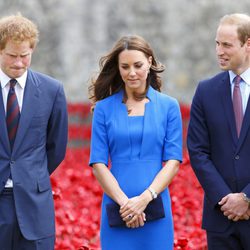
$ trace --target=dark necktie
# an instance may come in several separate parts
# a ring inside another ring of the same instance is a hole
[[[7,99],[7,103],[6,118],[8,134],[11,147],[12,150],[15,139],[19,121],[20,116],[20,112],[17,97],[15,91],[15,86],[17,82],[16,79],[11,79],[10,82],[10,87]]]
[[[240,85],[241,77],[238,75],[237,75],[234,80],[233,100],[233,104],[234,112],[235,116],[236,126],[238,137],[239,137],[242,124],[243,119],[243,115],[242,98],[240,89]]]

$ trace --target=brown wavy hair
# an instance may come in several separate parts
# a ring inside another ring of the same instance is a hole
[[[125,50],[135,50],[143,52],[147,58],[152,57],[152,62],[146,82],[146,88],[144,93],[134,97],[140,100],[145,97],[149,86],[151,86],[156,90],[160,92],[161,90],[162,82],[161,77],[157,74],[165,71],[165,66],[156,60],[154,53],[150,45],[141,37],[137,35],[132,35],[130,36],[124,36],[119,39],[109,53],[105,56],[101,57],[99,64],[100,68],[100,72],[96,79],[92,79],[91,83],[89,87],[89,98],[92,102],[94,107],[96,102],[114,94],[123,89],[125,90],[124,83],[120,75],[118,63],[118,57],[121,52]]]

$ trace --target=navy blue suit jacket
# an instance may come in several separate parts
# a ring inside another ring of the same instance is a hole
[[[62,85],[54,79],[42,74],[29,70],[26,83],[20,120],[16,137],[12,152],[10,147],[5,119],[5,112],[3,102],[2,94],[0,94],[0,117],[1,121],[0,126],[0,192],[2,191],[11,172],[13,183],[13,191],[17,217],[21,231],[25,238],[29,240],[34,240],[54,235],[55,231],[54,218],[54,207],[50,179],[50,175],[62,161],[65,155],[67,140],[67,112],[66,101]]]
[[[245,192],[250,198],[250,103],[250,99],[248,102],[239,139],[237,137],[236,127],[232,102],[230,81],[228,72],[223,72],[210,79],[200,82],[198,86],[192,102],[189,128],[187,141],[191,164],[205,192],[204,200],[203,221],[203,228],[215,232],[224,232],[231,223],[236,223],[229,220],[223,214],[217,204],[223,197],[230,193],[234,193]],[[239,222],[240,223],[248,223],[250,228],[250,221]]]

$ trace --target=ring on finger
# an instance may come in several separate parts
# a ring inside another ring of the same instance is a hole
[[[130,214],[129,216],[128,214],[128,218],[130,221],[133,217],[134,216]]]

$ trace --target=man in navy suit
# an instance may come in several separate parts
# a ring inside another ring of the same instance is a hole
[[[62,84],[50,77],[29,69],[32,55],[38,41],[38,31],[36,25],[28,19],[20,15],[4,17],[0,19],[0,80],[1,84],[0,103],[0,219],[0,250],[39,250],[54,250],[55,234],[54,207],[50,179],[50,175],[64,159],[67,141],[67,114],[66,101]],[[9,96],[10,88],[14,88],[15,97],[12,101],[12,105],[17,100],[16,108],[19,119],[16,133],[10,135],[7,114],[9,107]],[[14,87],[9,84],[14,81]]]
[[[249,206],[250,198],[250,102],[249,98],[250,88],[250,16],[243,14],[231,14],[223,17],[220,21],[216,35],[216,52],[218,59],[219,66],[224,71],[209,79],[200,82],[198,86],[192,102],[190,122],[188,132],[188,148],[192,167],[198,179],[204,190],[204,202],[202,226],[207,232],[208,250],[245,250],[250,249],[250,210]],[[243,121],[239,118],[242,111]]]

